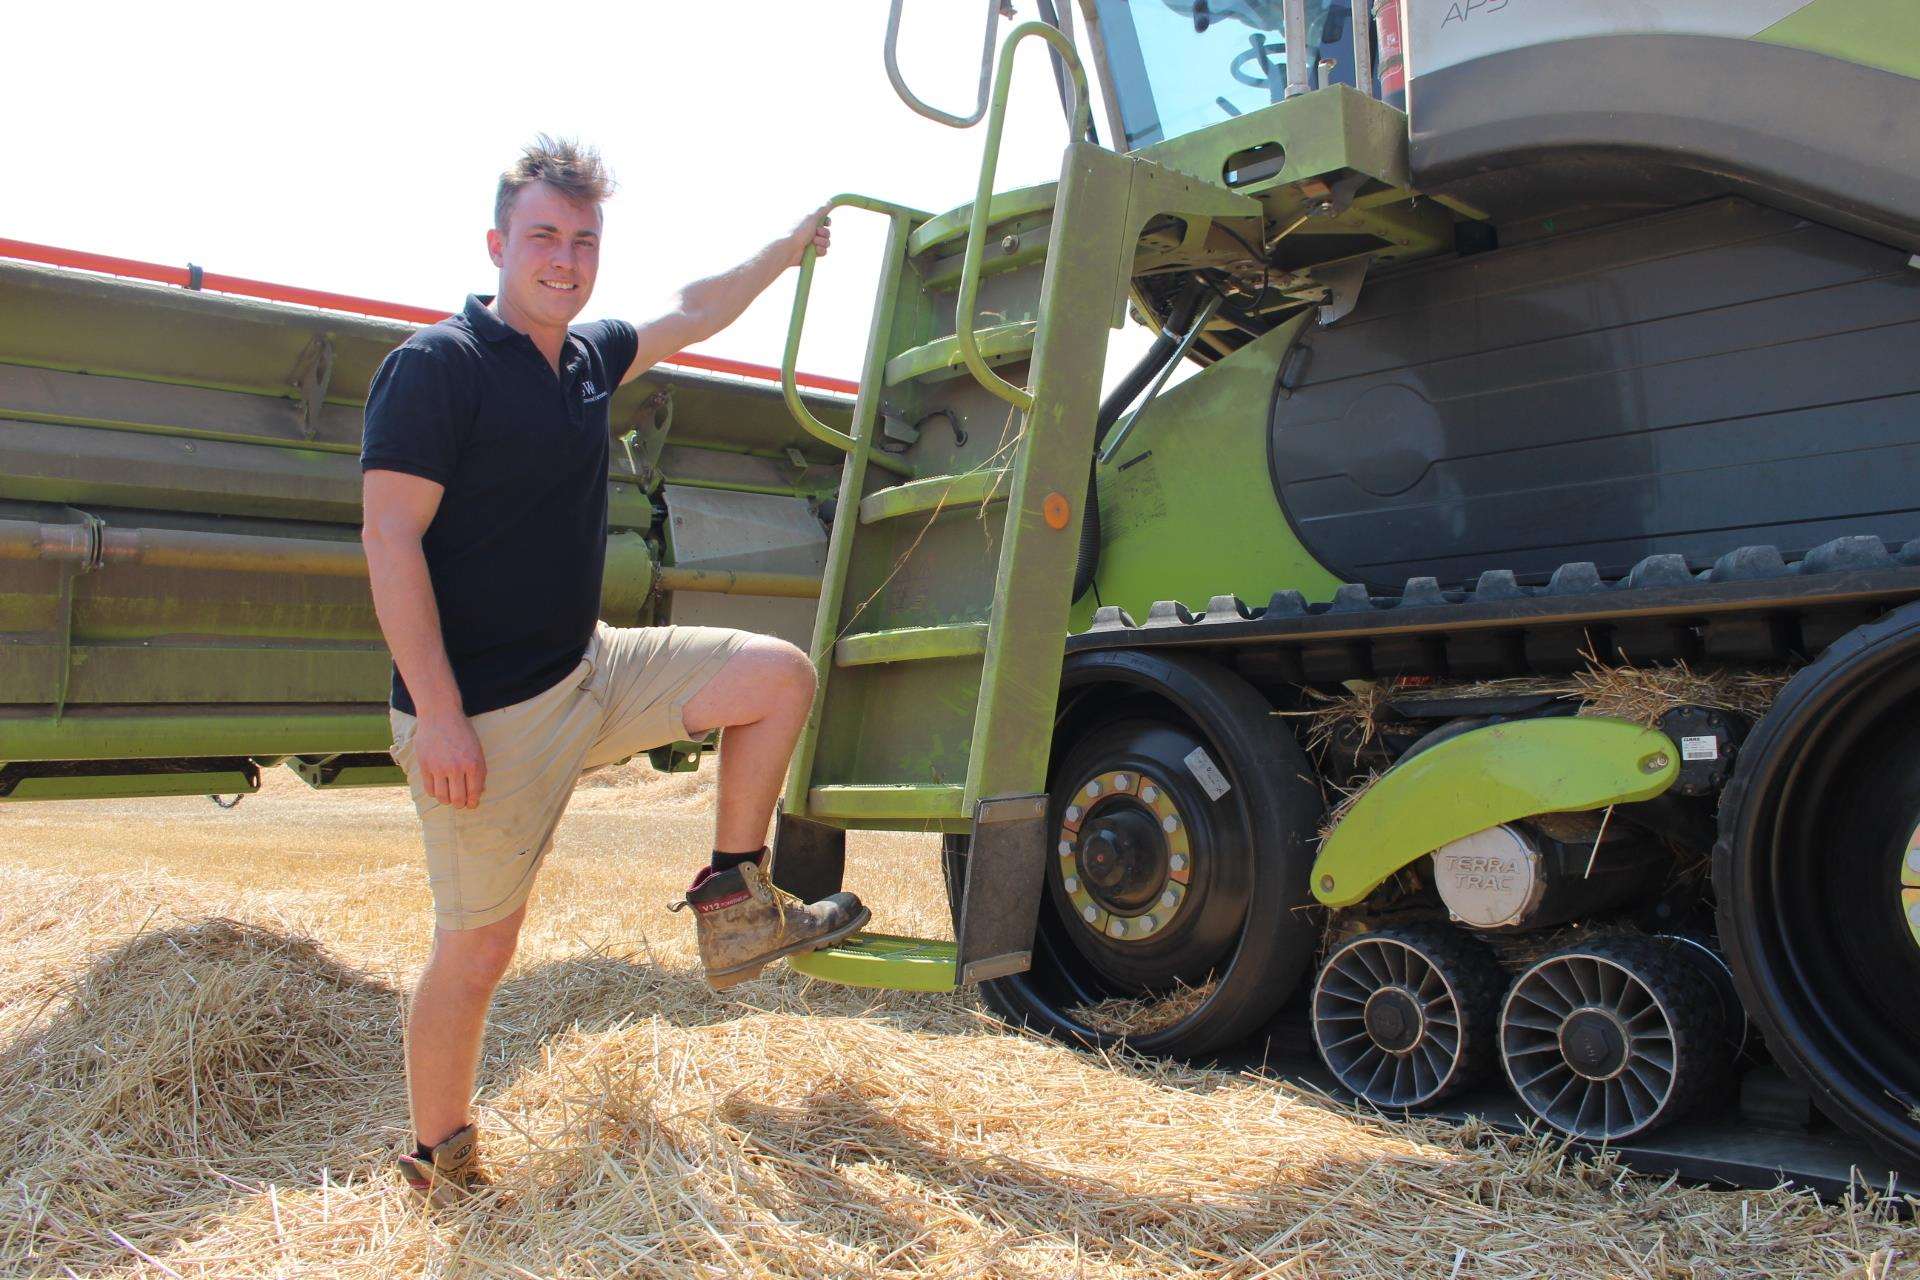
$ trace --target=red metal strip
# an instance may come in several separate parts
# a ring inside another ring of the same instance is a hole
[[[201,272],[200,289],[422,324],[433,323],[448,316],[449,312],[208,272]],[[0,237],[0,256],[49,265],[188,287],[192,278],[188,269]],[[688,351],[676,354],[660,363],[778,383],[781,374],[777,367]],[[800,386],[856,395],[859,384],[849,380],[801,372],[795,376]]]

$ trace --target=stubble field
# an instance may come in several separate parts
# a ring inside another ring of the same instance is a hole
[[[478,1105],[495,1187],[458,1211],[427,1215],[387,1172],[406,1127],[399,1033],[404,994],[427,953],[428,902],[409,805],[399,792],[311,793],[284,771],[231,813],[200,799],[0,807],[0,1115],[0,1273],[9,1276],[438,1276],[1149,1277],[1914,1276],[1920,1233],[1881,1207],[1833,1207],[1788,1191],[1725,1193],[1669,1186],[1484,1129],[1393,1123],[1269,1081],[1077,1052],[1001,1028],[968,996],[877,995],[810,983],[783,969],[717,996],[700,982],[688,919],[665,912],[708,847],[711,774],[666,778],[626,767],[582,786],[537,893],[519,956],[495,1004]],[[856,836],[848,875],[887,932],[946,934],[932,839]]]

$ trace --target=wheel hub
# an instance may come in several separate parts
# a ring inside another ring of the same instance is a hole
[[[1118,941],[1142,941],[1166,930],[1185,899],[1191,874],[1191,851],[1185,819],[1164,784],[1154,777],[1129,770],[1108,771],[1082,783],[1064,812],[1056,838],[1062,885],[1083,925]]]
[[[1626,1029],[1613,1014],[1597,1007],[1576,1010],[1562,1025],[1558,1034],[1561,1051],[1568,1065],[1585,1079],[1596,1081],[1611,1080],[1624,1069],[1630,1053],[1631,1039]]]
[[[1370,1037],[1382,1049],[1395,1055],[1409,1053],[1420,1041],[1425,1032],[1425,1019],[1416,998],[1404,988],[1392,986],[1379,989],[1369,998],[1364,1011],[1364,1024]]]

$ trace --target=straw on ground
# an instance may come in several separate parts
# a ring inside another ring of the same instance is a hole
[[[311,795],[288,777],[229,814],[199,800],[9,807],[0,906],[0,1275],[391,1276],[1191,1277],[1874,1276],[1909,1274],[1920,1240],[1880,1210],[1830,1207],[1785,1190],[1729,1194],[1668,1186],[1477,1126],[1392,1123],[1268,1081],[1070,1049],[1003,1030],[968,996],[920,997],[832,989],[783,972],[714,997],[700,983],[685,922],[664,912],[707,842],[710,774],[651,781],[629,769],[580,792],[536,901],[521,955],[498,998],[483,1068],[480,1113],[498,1186],[466,1210],[430,1219],[390,1181],[386,1163],[404,1128],[399,1049],[401,995],[426,954],[426,896],[404,798],[387,792]],[[930,838],[860,837],[850,872],[890,931],[937,935],[947,922]]]

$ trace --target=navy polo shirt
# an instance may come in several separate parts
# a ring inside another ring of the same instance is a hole
[[[439,613],[444,643],[468,716],[533,698],[570,674],[587,648],[598,614],[606,542],[610,396],[637,354],[637,331],[624,321],[600,321],[570,329],[557,375],[528,336],[508,326],[488,308],[491,297],[469,296],[462,312],[419,331],[386,356],[372,382],[365,417],[361,469],[401,472],[435,481],[446,490],[422,543]],[[411,714],[415,706],[396,667],[392,685],[392,706]]]

